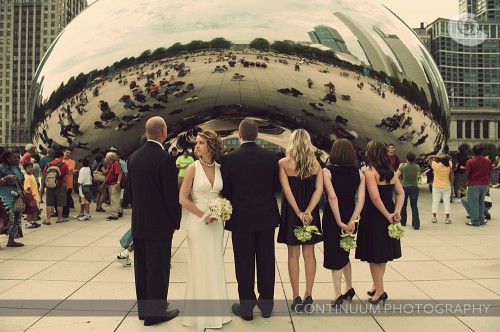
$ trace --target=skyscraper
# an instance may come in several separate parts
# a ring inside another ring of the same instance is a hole
[[[326,46],[332,49],[336,53],[343,53],[350,54],[347,48],[345,41],[336,29],[329,27],[325,25],[319,25],[313,28],[315,30],[308,33],[313,43],[321,44]]]
[[[461,18],[458,24],[449,24],[449,20],[441,18],[436,20],[427,27],[431,38],[431,52],[439,68],[448,92],[452,114],[450,126],[450,147],[454,148],[463,143],[492,143],[496,145],[500,136],[500,68],[498,64],[500,57],[500,0],[459,0],[460,14],[473,14],[467,19]]]
[[[87,0],[0,0],[0,146],[22,147],[31,141],[31,117],[28,112],[30,85],[40,61],[50,45],[67,24],[87,6]]]

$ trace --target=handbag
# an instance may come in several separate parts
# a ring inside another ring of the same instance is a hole
[[[106,179],[106,177],[104,173],[98,170],[95,170],[93,173],[93,178],[95,182],[101,183],[105,181]]]
[[[17,190],[18,195],[16,199],[14,200],[13,204],[13,208],[15,213],[23,213],[26,207],[26,204],[24,200],[24,192],[18,180],[16,180],[16,184],[18,191]]]
[[[4,202],[3,203],[3,199],[0,195],[0,234],[6,234],[10,227],[11,227],[12,223],[11,213],[10,213],[8,208]]]

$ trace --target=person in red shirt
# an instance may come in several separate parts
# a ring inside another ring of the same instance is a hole
[[[63,209],[66,205],[67,201],[66,190],[66,186],[68,182],[70,173],[69,167],[62,161],[63,155],[64,155],[62,151],[56,151],[53,156],[55,159],[48,164],[44,170],[44,174],[47,174],[47,169],[51,166],[60,165],[59,167],[61,174],[58,188],[46,188],[46,206],[47,220],[41,223],[45,225],[51,225],[51,214],[54,206],[57,206],[57,223],[67,221],[67,219],[63,219],[62,215]]]
[[[25,148],[25,152],[26,151],[22,157],[21,162],[23,164],[31,162],[31,158],[32,154],[36,153],[35,146],[32,144],[27,144]]]
[[[119,161],[117,154],[113,152],[108,152],[105,159],[108,165],[109,165],[106,172],[106,184],[109,189],[110,200],[111,204],[110,208],[111,210],[111,215],[105,220],[117,220],[118,216],[120,201],[120,185],[123,173]]]
[[[401,162],[397,155],[395,153],[395,148],[394,144],[389,144],[388,146],[387,144],[387,149],[390,162],[390,166],[393,171],[397,171]]]
[[[490,176],[492,169],[492,165],[491,161],[483,156],[483,149],[482,145],[474,145],[473,150],[474,157],[467,161],[465,168],[465,175],[464,177],[467,182],[468,187],[467,196],[462,198],[462,203],[472,220],[466,222],[467,225],[474,226],[479,226],[485,223],[484,209],[485,207],[485,196],[489,188]]]

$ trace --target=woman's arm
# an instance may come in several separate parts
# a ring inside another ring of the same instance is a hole
[[[291,189],[286,172],[284,167],[285,159],[282,159],[278,162],[279,166],[279,177],[280,183],[282,187],[283,193],[289,204],[301,221],[303,221],[303,213],[298,206],[291,190]]]
[[[395,207],[394,214],[400,214],[404,201],[404,199],[405,195],[404,190],[399,179],[396,179],[395,186],[394,185],[395,201]]]
[[[323,169],[323,173],[324,187],[327,195],[328,203],[331,209],[334,216],[336,222],[339,227],[344,230],[349,230],[349,228],[346,224],[341,221],[341,219],[338,202],[338,198],[336,195],[331,179],[331,173],[327,168]]]
[[[382,214],[389,222],[391,222],[394,214],[389,213],[385,207],[380,197],[380,196],[377,184],[377,178],[376,180],[377,173],[371,167],[365,171],[364,176],[365,174],[366,187],[369,195],[374,205]]]
[[[319,163],[317,163],[317,168],[318,166],[319,172],[316,174],[315,191],[312,196],[308,206],[305,211],[305,213],[308,217],[306,223],[309,224],[312,222],[312,212],[316,207],[319,202],[323,193],[324,180],[323,179],[323,173],[320,167]]]
[[[359,170],[360,179],[360,183],[357,190],[358,196],[358,197],[355,208],[351,217],[350,221],[357,219],[357,218],[360,214],[363,208],[365,200],[365,178],[362,172],[360,171]]]

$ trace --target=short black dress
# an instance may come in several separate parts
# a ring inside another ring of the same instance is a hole
[[[290,205],[284,194],[283,194],[282,199],[280,228],[278,234],[278,243],[284,243],[288,245],[311,245],[322,241],[322,236],[320,235],[312,234],[312,238],[306,242],[302,242],[297,239],[294,234],[295,226],[302,226],[303,224]],[[288,179],[291,189],[293,195],[300,210],[304,212],[310,202],[312,196],[316,189],[316,175],[315,175],[303,180],[295,176],[289,176]],[[316,226],[321,233],[321,226],[319,214],[319,208],[317,205],[312,212],[313,222],[310,224]]]
[[[355,257],[360,260],[372,263],[384,263],[402,257],[400,241],[389,237],[388,232],[388,226],[390,225],[388,221],[375,206],[367,192],[364,208],[362,212],[358,230],[357,245]],[[378,185],[380,197],[386,209],[391,213],[394,211],[395,205],[393,199],[394,184],[390,185]]]
[[[330,171],[332,178],[332,184],[338,198],[339,210],[342,222],[349,222],[355,207],[355,197],[360,181],[359,170],[352,166],[330,166],[325,167]],[[322,221],[324,245],[324,261],[323,265],[326,269],[335,270],[339,270],[349,263],[349,253],[340,247],[341,233],[341,229],[336,222],[331,208],[327,201],[324,208]]]

